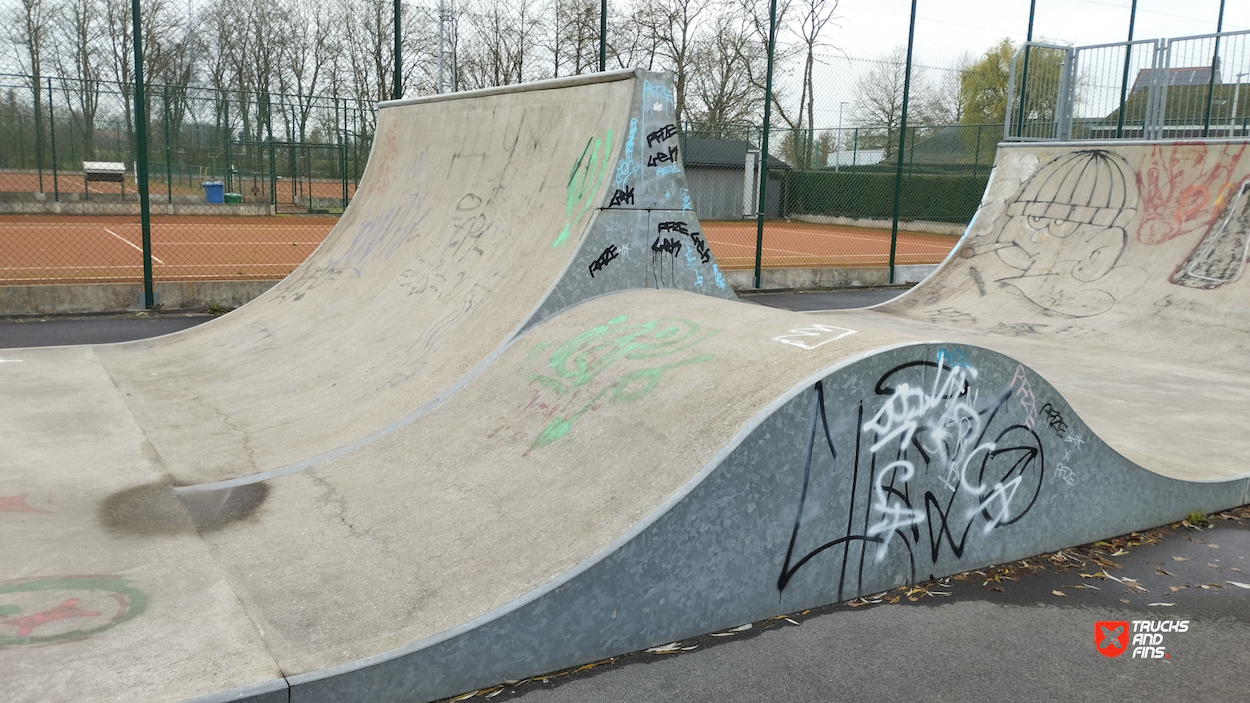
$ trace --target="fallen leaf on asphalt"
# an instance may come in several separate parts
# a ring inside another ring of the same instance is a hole
[[[501,687],[485,695],[484,698],[492,698],[500,694],[505,690]]]
[[[1099,587],[1091,585],[1067,585],[1066,588],[1083,589],[1088,589],[1101,590]]]
[[[644,651],[655,654],[666,654],[680,651],[681,647],[681,642],[674,642],[668,644],[651,648]]]
[[[1120,550],[1116,552],[1111,554],[1110,556],[1120,556],[1129,554],[1128,550],[1121,549]]]
[[[1201,588],[1205,590],[1209,590],[1210,588],[1209,586],[1205,584],[1201,584],[1200,587]]]
[[[477,695],[480,691],[473,691],[451,699],[452,703],[469,699]]]
[[[749,630],[754,626],[750,623],[747,623],[732,629],[731,632],[740,632]]]
[[[1149,603],[1148,606],[1153,607],[1171,607],[1177,605],[1174,603],[1158,602],[1156,603]]]
[[[1125,604],[1129,604],[1131,602],[1127,599],[1119,599],[1119,601]]]
[[[1207,566],[1213,568],[1217,569],[1217,570],[1221,568],[1221,567],[1215,564],[1211,563],[1207,563]]]
[[[1174,561],[1180,562],[1185,561],[1188,559],[1184,557],[1173,556],[1170,558]]]
[[[797,625],[800,623],[788,617],[784,619],[786,620],[792,624]]]
[[[1156,573],[1167,576],[1173,576],[1175,575],[1161,568],[1156,568]]]
[[[1065,596],[1067,595],[1063,592],[1058,590],[1052,590],[1052,594],[1059,596]]]
[[[1219,545],[1213,544],[1207,544],[1207,546],[1214,549],[1218,549],[1219,547]]]
[[[1250,589],[1250,584],[1241,583],[1239,582],[1229,581],[1228,583],[1237,587],[1246,589]]]

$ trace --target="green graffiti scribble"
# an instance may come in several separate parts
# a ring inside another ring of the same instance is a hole
[[[566,241],[569,235],[572,223],[580,219],[590,207],[592,203],[591,198],[602,183],[608,169],[607,164],[611,152],[613,131],[609,128],[606,132],[606,139],[589,138],[581,154],[573,164],[566,187],[566,221],[562,230],[553,243],[553,248],[557,248]],[[575,216],[573,209],[581,204]]]
[[[629,319],[622,315],[580,333],[552,350],[555,342],[543,342],[535,346],[526,357],[525,368],[530,369],[542,364],[540,357],[546,357],[545,370],[527,373],[527,382],[568,398],[619,363],[628,361],[651,363],[689,350],[716,334],[720,330],[701,331],[698,323],[682,318],[662,318],[635,325],[623,326]],[[532,447],[546,446],[565,436],[577,419],[603,401],[628,404],[644,398],[657,388],[666,372],[688,365],[705,362],[715,358],[712,353],[678,359],[645,368],[628,370],[596,393],[571,414],[555,417],[538,436]]]
[[[146,610],[147,594],[128,585],[125,579],[108,576],[68,576],[34,579],[0,584],[0,599],[6,594],[42,591],[71,590],[93,590],[106,592],[123,607],[108,623],[92,628],[64,632],[56,635],[40,636],[34,635],[12,636],[0,635],[0,647],[12,645],[43,644],[87,637],[104,631],[136,617]],[[16,614],[22,610],[17,606],[3,604],[0,608],[0,616]]]

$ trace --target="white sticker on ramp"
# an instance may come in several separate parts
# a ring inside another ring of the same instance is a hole
[[[806,349],[814,349],[820,346],[856,333],[856,331],[852,329],[820,324],[790,330],[788,334],[772,338],[776,341]]]

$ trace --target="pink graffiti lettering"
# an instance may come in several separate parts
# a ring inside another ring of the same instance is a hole
[[[1015,389],[1015,394],[1026,414],[1025,427],[1031,430],[1036,420],[1037,408],[1036,399],[1025,374],[1024,366],[1018,364],[1011,382],[1011,388]]]

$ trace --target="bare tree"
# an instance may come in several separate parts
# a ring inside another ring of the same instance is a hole
[[[904,92],[906,73],[906,47],[898,46],[872,63],[873,67],[858,80],[856,88],[856,107],[858,119],[866,127],[873,128],[886,157],[893,155],[897,147],[899,130],[904,109]],[[934,117],[928,109],[933,102],[933,92],[929,85],[924,67],[913,66],[909,99],[909,123],[916,126],[934,124]]]
[[[607,47],[608,60],[618,68],[640,67],[653,71],[656,63],[659,39],[654,33],[648,30],[644,19],[648,17],[649,5],[650,0],[637,0],[632,4],[619,7],[613,3],[609,4],[608,40]]]
[[[479,88],[519,83],[538,77],[544,77],[537,65],[536,51],[540,44],[543,17],[532,0],[488,0],[481,3],[467,15],[468,36],[462,36],[460,45],[462,54],[460,76],[465,88]]]
[[[696,41],[693,63],[698,70],[693,74],[690,91],[696,108],[687,110],[689,122],[694,122],[716,134],[721,134],[727,126],[752,121],[763,103],[763,92],[751,80],[752,75],[761,71],[766,57],[764,47],[754,40],[750,28],[743,22],[727,12],[713,19],[711,32]]]
[[[43,114],[43,63],[47,46],[50,41],[53,16],[52,8],[46,0],[18,0],[17,4],[12,8],[5,24],[5,35],[11,46],[17,63],[21,70],[29,74],[36,120],[36,139],[39,143],[42,139],[39,116]],[[37,160],[42,158],[42,154],[36,153]]]
[[[675,107],[675,119],[679,125],[684,118],[689,83],[696,70],[694,63],[696,42],[708,11],[714,9],[713,0],[646,0],[638,19],[654,43],[656,56],[660,61],[661,67],[674,73]]]
[[[306,140],[309,116],[330,67],[337,61],[339,49],[334,32],[335,23],[329,11],[324,5],[303,3],[296,0],[287,0],[287,5],[279,21],[286,39],[282,45],[281,65],[279,69],[279,80],[284,93],[293,93],[297,102],[299,131],[302,141]]]
[[[542,47],[551,54],[553,78],[563,75],[576,75],[598,69],[598,60],[600,3],[595,0],[553,0],[548,11],[550,20]]]
[[[803,167],[813,167],[815,158],[814,119],[814,77],[813,73],[816,49],[821,46],[821,33],[834,20],[837,7],[837,0],[797,0],[796,26],[790,30],[797,35],[804,59],[802,84],[799,106],[800,122],[805,124],[806,134],[801,149],[801,162]]]
[[[93,159],[95,151],[95,120],[99,109],[101,68],[101,44],[104,33],[104,11],[100,0],[67,0],[61,7],[55,40],[57,69],[61,73],[63,88],[67,95],[73,95],[74,99],[67,98],[71,115],[81,121],[81,143],[85,160]],[[75,82],[64,76],[77,77]]]

